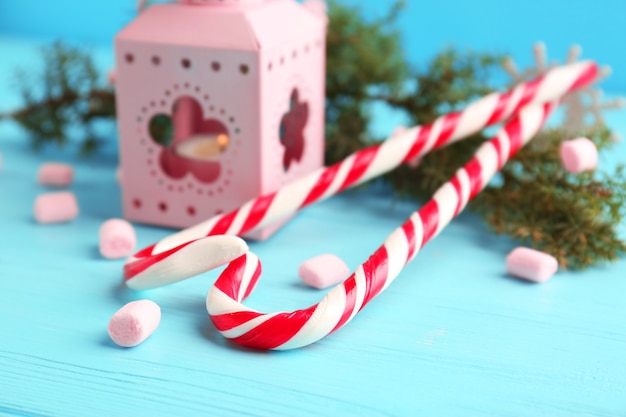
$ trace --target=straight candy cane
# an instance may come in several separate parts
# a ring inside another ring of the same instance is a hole
[[[319,201],[387,172],[402,164],[420,157],[433,150],[475,133],[485,127],[505,120],[526,106],[544,103],[561,97],[565,94],[592,82],[598,76],[598,67],[594,62],[586,61],[555,68],[535,80],[522,84],[503,94],[493,93],[471,104],[462,111],[441,116],[428,126],[414,127],[397,136],[353,154],[337,164],[316,171],[283,187],[277,191],[251,200],[232,212],[215,216],[207,221],[172,235],[132,256],[124,265],[124,276],[127,286],[136,289],[147,289],[169,284],[198,274],[217,266],[214,258],[207,254],[206,263],[200,252],[216,247],[207,237],[215,235],[241,235],[285,217],[314,202]],[[233,259],[245,251],[244,242],[231,238],[222,240],[227,245],[224,250],[234,255]]]

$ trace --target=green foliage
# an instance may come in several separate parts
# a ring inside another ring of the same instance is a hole
[[[42,49],[44,67],[42,73],[34,77],[22,71],[18,72],[19,87],[24,103],[24,108],[9,115],[29,132],[34,148],[38,149],[46,143],[54,143],[61,147],[67,144],[73,131],[77,130],[82,138],[81,154],[89,154],[97,148],[99,140],[94,131],[93,122],[97,119],[115,117],[115,105],[113,92],[100,86],[101,78],[90,55],[81,49],[57,42]]]
[[[403,6],[403,2],[396,2],[387,16],[369,23],[363,19],[358,9],[353,9],[343,6],[336,0],[330,0],[329,5],[329,24],[327,40],[326,108],[327,162],[332,163],[361,148],[375,139],[368,134],[368,126],[372,116],[371,112],[372,92],[376,91],[389,96],[396,96],[401,92],[409,74],[409,68],[400,45],[400,34],[393,26],[396,15]]]
[[[371,109],[373,102],[382,102],[405,115],[411,124],[427,124],[443,113],[460,109],[471,100],[493,91],[493,87],[488,84],[489,74],[503,57],[469,52],[462,53],[452,48],[441,51],[425,69],[412,69],[407,61],[401,45],[401,37],[395,26],[395,19],[405,4],[396,0],[387,16],[369,22],[358,8],[348,7],[333,0],[329,4],[329,16],[330,24],[327,41],[327,55],[326,162],[331,165],[350,154],[381,139],[372,137],[367,130],[372,119]],[[400,167],[384,176],[399,195],[424,198],[451,176],[459,165],[455,159],[456,153],[452,154],[443,151],[427,155],[420,166],[419,173],[407,166]],[[471,155],[484,137],[480,134],[455,145],[462,155]]]
[[[569,138],[564,136],[560,130],[550,129],[544,131],[517,154],[502,170],[503,185],[487,187],[470,207],[479,212],[494,231],[511,236],[522,243],[549,253],[556,257],[563,268],[582,269],[602,261],[612,261],[626,253],[626,243],[619,239],[615,227],[622,223],[626,214],[626,176],[622,165],[613,172],[588,172],[576,175],[566,172],[559,159],[559,148],[561,143]],[[610,139],[610,132],[606,129],[584,133],[601,149],[609,149],[613,144]]]
[[[439,116],[448,112],[460,110],[470,101],[493,91],[493,87],[488,84],[489,75],[500,60],[499,56],[469,52],[464,53],[448,48],[435,57],[425,70],[417,70],[412,76],[416,86],[410,93],[397,97],[383,97],[384,101],[393,107],[404,112],[412,124],[428,124]],[[428,197],[460,167],[486,138],[481,132],[456,144],[452,150],[444,149],[425,156],[416,170],[408,166],[403,166],[389,173],[385,177],[399,194],[423,199]]]
[[[368,21],[359,8],[348,7],[335,0],[329,0],[329,27],[327,43],[326,158],[328,164],[336,162],[350,154],[381,139],[372,137],[368,128],[372,118],[372,104],[381,102],[406,115],[411,124],[427,124],[442,114],[460,109],[470,101],[493,90],[491,73],[498,68],[501,56],[446,49],[436,56],[428,66],[415,69],[407,62],[394,21],[405,3],[397,0],[385,17]],[[626,173],[623,167],[611,173],[568,174],[561,165],[558,154],[559,143],[568,138],[560,128],[541,132],[502,169],[500,185],[490,185],[470,203],[469,209],[478,213],[494,232],[508,235],[522,243],[555,255],[563,267],[578,269],[617,258],[626,252],[626,244],[617,236],[616,228],[623,223],[626,209]],[[70,131],[78,127],[85,138],[82,144],[83,153],[94,151],[98,142],[91,123],[100,118],[114,119],[114,92],[99,85],[100,78],[89,55],[79,49],[56,43],[43,50],[44,72],[33,79],[21,74],[21,90],[25,105],[18,111],[2,116],[13,118],[30,132],[35,149],[50,141],[61,146],[68,142]],[[428,197],[472,156],[474,151],[486,138],[479,134],[425,156],[416,168],[403,166],[385,175],[384,180],[391,184],[398,195],[422,200]],[[593,139],[602,151],[610,148],[609,132],[605,129],[580,133]],[[164,140],[172,133],[164,118],[150,128],[164,133]]]
[[[377,140],[367,135],[367,126],[371,119],[369,109],[373,102],[382,101],[406,115],[412,124],[427,124],[442,114],[462,108],[471,100],[495,90],[489,83],[491,73],[498,68],[503,57],[448,49],[437,55],[425,69],[411,70],[402,53],[399,34],[393,30],[393,18],[403,3],[396,2],[389,17],[368,23],[358,8],[348,8],[332,1],[329,15],[331,28],[328,40],[329,63],[327,81],[330,92],[327,111],[327,162],[333,163]],[[626,176],[622,167],[611,173],[588,173],[577,175],[567,173],[560,162],[558,149],[562,141],[569,139],[560,128],[542,132],[501,170],[502,185],[488,187],[471,202],[468,208],[478,213],[494,232],[508,235],[519,242],[554,255],[563,267],[581,269],[601,262],[614,260],[626,253],[626,243],[619,239],[616,229],[624,220],[626,208]],[[479,134],[424,156],[417,167],[402,166],[384,176],[384,180],[390,183],[397,195],[422,200],[429,198],[437,188],[451,177],[458,168],[468,161],[479,145],[486,139],[483,134]],[[581,133],[595,141],[601,151],[611,147],[610,132],[605,129]],[[375,67],[377,62],[394,62],[374,74],[361,70]]]

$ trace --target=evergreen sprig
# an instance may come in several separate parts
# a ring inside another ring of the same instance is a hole
[[[359,7],[348,7],[335,0],[329,0],[329,26],[327,44],[326,105],[326,163],[331,164],[362,148],[382,139],[373,135],[369,127],[373,119],[372,105],[381,102],[404,114],[411,124],[427,124],[442,114],[460,109],[470,101],[493,90],[492,76],[503,56],[445,49],[428,66],[416,69],[409,65],[402,47],[402,39],[394,23],[405,2],[396,1],[386,16],[371,20],[366,19]],[[545,129],[503,168],[498,183],[491,184],[469,204],[469,209],[479,214],[494,232],[508,235],[521,243],[554,254],[564,268],[579,269],[618,258],[626,252],[626,243],[618,236],[617,229],[623,223],[626,209],[626,170],[620,166],[612,172],[598,172],[575,175],[565,172],[558,155],[559,143],[569,138],[562,128]],[[79,128],[83,135],[82,152],[87,153],[97,150],[98,141],[92,125],[95,120],[115,118],[114,91],[99,84],[101,79],[88,53],[61,43],[56,43],[43,50],[44,70],[35,80],[21,74],[21,91],[25,106],[18,111],[0,116],[16,120],[30,133],[35,149],[50,141],[61,146],[68,142],[71,132]],[[391,184],[398,196],[423,200],[429,196],[471,157],[477,147],[487,138],[482,134],[478,134],[422,157],[418,167],[402,166],[384,176],[383,180]],[[604,128],[580,133],[592,139],[601,151],[608,151],[613,144],[608,130]]]
[[[623,165],[609,173],[602,171],[571,174],[564,169],[559,158],[559,146],[566,138],[559,129],[548,129],[541,133],[515,156],[501,171],[502,185],[487,187],[470,207],[479,213],[496,233],[509,235],[524,244],[552,254],[556,257],[563,268],[582,269],[602,261],[614,261],[626,252],[626,243],[619,238],[616,227],[622,223],[626,214],[626,177]],[[594,141],[600,150],[611,148],[611,133],[606,129],[590,131],[585,135]]]
[[[30,138],[35,149],[39,149],[46,143],[52,142],[62,147],[68,143],[73,135],[77,135],[81,141],[80,151],[84,156],[95,151],[100,141],[94,129],[94,122],[99,119],[111,119],[115,117],[115,98],[112,90],[101,85],[102,79],[89,53],[78,48],[60,42],[56,42],[42,49],[43,69],[36,77],[19,69],[17,74],[18,84],[24,105],[22,109],[2,116],[14,120],[30,133]]]
[[[335,162],[379,139],[368,135],[367,127],[371,120],[370,109],[373,102],[381,101],[406,115],[411,124],[428,124],[442,114],[460,109],[470,101],[496,89],[490,83],[493,73],[499,69],[503,57],[498,55],[463,52],[450,48],[437,55],[429,65],[422,69],[411,69],[402,53],[399,33],[394,30],[394,18],[403,3],[397,1],[389,16],[368,22],[358,8],[348,8],[331,0],[330,14],[331,30],[328,37],[329,63],[327,85],[331,92],[327,103],[327,162]],[[581,269],[606,261],[611,261],[626,254],[626,244],[616,232],[626,214],[626,177],[624,167],[619,167],[613,172],[599,172],[574,175],[567,172],[559,160],[559,145],[569,138],[563,129],[545,129],[507,164],[500,174],[501,184],[488,186],[467,207],[479,214],[494,232],[510,236],[518,242],[554,255],[563,268]],[[486,137],[481,133],[424,156],[417,167],[402,166],[383,176],[398,196],[424,201],[461,166],[466,163]],[[609,129],[604,128],[578,133],[592,139],[601,151],[609,150],[613,144]],[[373,67],[389,57],[393,63],[388,72],[379,72],[375,78],[360,69]],[[344,88],[343,80],[350,80],[349,87]]]
[[[386,97],[396,97],[403,89],[409,74],[409,67],[400,44],[400,34],[393,24],[404,3],[396,2],[388,15],[368,23],[352,9],[344,6],[335,0],[329,0],[329,24],[327,37],[326,108],[326,159],[328,163],[333,163],[362,148],[364,144],[372,143],[380,138],[373,138],[368,129],[372,116],[371,105],[378,95]]]

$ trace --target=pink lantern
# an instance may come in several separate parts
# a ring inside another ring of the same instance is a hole
[[[116,36],[116,88],[124,217],[133,221],[173,227],[187,227],[215,214],[232,210],[251,198],[268,193],[322,166],[324,142],[324,80],[326,17],[313,8],[304,7],[293,0],[183,0],[176,4],[159,4],[148,7]],[[263,240],[280,226],[271,225],[253,233],[251,237]]]

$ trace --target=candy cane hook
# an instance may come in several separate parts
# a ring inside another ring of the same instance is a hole
[[[588,61],[556,67],[535,80],[520,85],[505,93],[488,95],[470,105],[462,111],[441,116],[428,126],[416,126],[397,136],[351,155],[339,163],[316,171],[287,185],[275,192],[249,201],[239,208],[229,213],[215,216],[209,220],[170,236],[157,243],[142,250],[130,258],[124,266],[124,277],[128,286],[135,289],[146,289],[173,283],[213,268],[218,260],[225,263],[245,252],[245,244],[233,237],[222,238],[223,250],[217,260],[209,254],[205,262],[200,251],[219,246],[212,243],[213,235],[241,235],[256,228],[264,226],[289,215],[314,202],[321,200],[387,172],[402,164],[420,157],[433,150],[475,133],[485,127],[506,120],[525,106],[540,104],[557,99],[569,92],[592,82],[598,76],[598,68],[595,63]],[[233,255],[229,260],[226,254]]]
[[[290,312],[261,313],[247,307],[241,303],[252,291],[261,274],[261,263],[252,252],[248,252],[228,265],[208,293],[206,303],[210,318],[223,336],[241,345],[254,348],[283,350],[297,348],[311,344],[344,326],[372,299],[386,289],[423,246],[440,232],[455,216],[459,214],[469,201],[482,190],[497,171],[525,144],[537,133],[558,103],[552,102],[543,105],[526,107],[493,138],[482,145],[468,163],[457,171],[453,177],[435,192],[434,196],[418,211],[414,212],[402,226],[392,232],[381,246],[341,284],[337,285],[317,304],[307,308]]]

